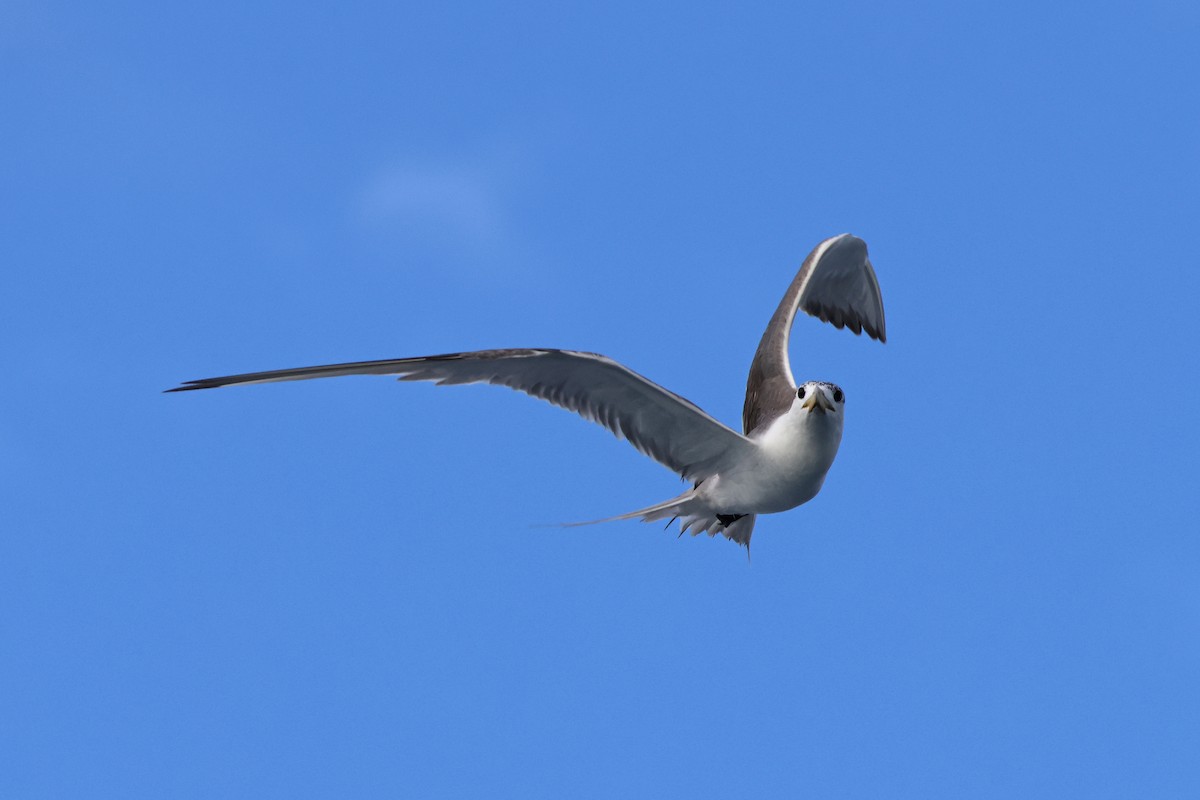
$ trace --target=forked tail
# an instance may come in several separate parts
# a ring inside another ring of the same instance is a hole
[[[680,535],[689,532],[694,536],[703,532],[712,537],[719,533],[748,549],[756,517],[754,514],[717,514],[708,509],[704,503],[697,501],[694,488],[672,499],[641,509],[612,517],[580,522],[564,523],[562,527],[576,527],[609,522],[637,519],[647,523],[669,518],[668,527],[673,521],[679,520]]]

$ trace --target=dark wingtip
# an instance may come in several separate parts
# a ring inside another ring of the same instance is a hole
[[[171,393],[189,391],[210,388],[201,384],[201,382],[196,381],[194,382],[188,382],[180,386],[169,389],[163,391],[163,393]]]
[[[864,332],[871,338],[886,344],[887,339],[885,330],[878,330],[873,327],[865,320],[858,320],[848,315],[840,309],[828,306],[815,302],[809,302],[802,306],[802,310],[826,323],[833,325],[837,329],[848,329],[856,335],[860,335]]]

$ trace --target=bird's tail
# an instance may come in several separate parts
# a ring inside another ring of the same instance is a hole
[[[573,523],[564,523],[562,527],[576,527],[609,522],[637,519],[647,523],[669,518],[668,527],[673,521],[679,520],[680,535],[690,532],[693,536],[703,533],[713,536],[719,533],[748,549],[756,517],[754,514],[730,515],[714,513],[702,503],[696,503],[695,489],[691,489],[672,499],[641,509],[612,517]]]
[[[689,490],[678,496],[668,500],[642,509],[611,517],[593,520],[569,523],[563,523],[562,527],[575,527],[640,518],[643,522],[651,522],[668,518],[672,519],[685,515],[688,502],[694,500],[694,490]]]

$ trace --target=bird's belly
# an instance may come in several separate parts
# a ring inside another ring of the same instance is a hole
[[[780,448],[767,446],[759,450],[757,457],[715,476],[701,487],[701,493],[714,510],[724,513],[775,513],[788,510],[811,500],[818,494],[836,454],[840,436],[826,441],[809,439],[799,446]]]
[[[720,476],[706,498],[715,510],[730,513],[775,513],[785,511],[811,500],[819,491],[824,480],[824,473],[814,477],[802,474],[796,475],[775,475],[768,479],[763,476],[743,476],[734,474]]]

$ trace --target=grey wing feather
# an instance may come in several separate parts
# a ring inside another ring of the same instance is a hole
[[[744,437],[709,416],[697,406],[603,355],[550,349],[509,349],[458,353],[425,357],[349,363],[252,373],[190,381],[168,392],[215,388],[230,385],[275,382],[361,374],[390,374],[409,381],[432,381],[440,385],[482,383],[507,386],[563,407],[603,426],[686,479],[700,482],[734,461],[754,445]]]
[[[866,332],[869,337],[886,342],[886,325],[880,288],[863,240],[848,233],[822,241],[806,258],[764,332],[750,369],[743,415],[743,428],[746,434],[766,425],[788,410],[796,387],[788,358],[788,346],[791,328],[797,311],[802,310],[839,328],[848,328],[856,334]]]

